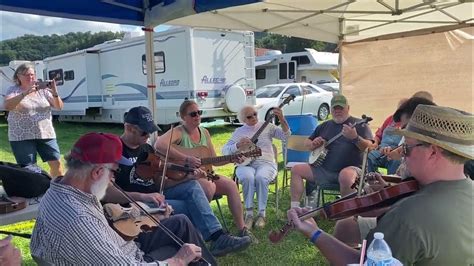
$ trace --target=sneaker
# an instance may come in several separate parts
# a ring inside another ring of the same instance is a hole
[[[251,240],[249,236],[245,236],[241,237],[233,236],[229,234],[222,234],[219,238],[211,243],[210,247],[210,251],[212,255],[216,257],[223,256],[229,253],[233,252],[237,252],[245,249],[251,244]]]
[[[265,217],[264,217],[260,215],[257,218],[256,222],[255,220],[255,226],[260,228],[264,228],[266,224],[266,222]]]
[[[241,237],[247,236],[251,238],[252,243],[257,244],[260,242],[258,240],[251,231],[246,227],[245,227],[239,232],[238,236]]]
[[[245,227],[249,229],[253,229],[252,228],[254,222],[254,219],[252,215],[246,215],[244,219]]]

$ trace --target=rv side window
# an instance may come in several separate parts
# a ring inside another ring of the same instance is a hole
[[[301,65],[310,64],[310,60],[309,60],[308,56],[295,56],[291,58],[291,61],[296,61],[297,63],[297,65]]]
[[[64,74],[64,80],[66,81],[70,80],[74,80],[74,71],[72,70],[68,71],[65,71]]]
[[[280,63],[279,66],[279,79],[287,79],[287,63]]]
[[[56,85],[60,86],[64,84],[64,79],[63,70],[61,69],[54,69],[56,70],[52,70],[48,71],[48,78],[49,80],[53,80],[53,78],[56,82]]]
[[[156,75],[158,73],[164,73],[165,71],[165,57],[164,52],[160,51],[161,52],[156,52],[154,53],[155,71]],[[145,76],[147,74],[146,55],[142,55],[142,71]]]
[[[265,79],[266,77],[266,70],[264,69],[256,69],[256,78],[257,80],[261,79]]]
[[[293,79],[293,81],[296,77],[295,76],[295,62],[289,62],[289,79]]]

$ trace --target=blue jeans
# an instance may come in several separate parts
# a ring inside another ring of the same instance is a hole
[[[374,172],[376,171],[378,167],[382,167],[387,168],[387,174],[395,174],[400,164],[400,160],[388,160],[386,156],[382,158],[382,153],[378,150],[372,150],[368,155],[368,171],[370,172]]]
[[[57,143],[56,139],[28,139],[30,140],[16,141],[10,141],[11,148],[16,160],[17,164],[25,165],[29,165],[36,164],[37,152],[44,162],[51,161],[56,161],[60,159],[60,154],[59,147]]]
[[[167,200],[173,207],[176,213],[182,213],[187,215],[190,219],[195,227],[201,232],[203,239],[208,240],[212,234],[223,228],[217,218],[214,214],[210,206],[207,198],[199,183],[195,180],[191,180],[164,190],[164,194]]]

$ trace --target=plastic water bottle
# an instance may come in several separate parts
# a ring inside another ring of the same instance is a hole
[[[374,239],[368,248],[367,253],[367,257],[366,266],[390,266],[394,264],[394,259],[393,259],[391,250],[387,243],[384,240],[384,234],[377,231],[374,235]]]

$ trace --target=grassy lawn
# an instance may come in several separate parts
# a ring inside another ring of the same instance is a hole
[[[218,259],[218,262],[223,265],[327,265],[326,261],[318,251],[303,237],[298,233],[290,233],[281,243],[274,245],[269,242],[267,237],[269,230],[280,228],[284,223],[284,218],[289,207],[289,192],[287,187],[282,196],[280,191],[280,205],[277,217],[275,207],[275,194],[270,193],[268,202],[267,217],[267,227],[261,230],[254,229],[253,232],[260,242],[253,245],[245,251]],[[84,124],[56,122],[55,127],[62,156],[67,153],[79,136],[87,132],[109,132],[121,135],[122,125],[96,124]],[[213,142],[218,153],[236,127],[231,125],[219,125],[209,127]],[[0,161],[15,162],[8,142],[6,121],[0,117]],[[29,240],[14,236],[13,241],[22,251],[23,260],[25,265],[34,265],[29,249]],[[1,230],[25,233],[31,233],[34,226],[34,220],[0,227]],[[236,232],[226,200],[220,199],[226,221],[232,232]],[[225,166],[216,168],[216,172],[228,176],[232,176],[233,165],[229,164]],[[318,224],[327,232],[332,232],[335,223],[328,221],[322,221]],[[279,188],[282,184],[283,168],[282,158],[280,153],[279,166]],[[40,162],[39,165],[49,171],[48,164]],[[215,201],[211,204],[217,216],[217,207]],[[274,191],[273,184],[269,190]],[[5,237],[0,234],[0,238]]]

